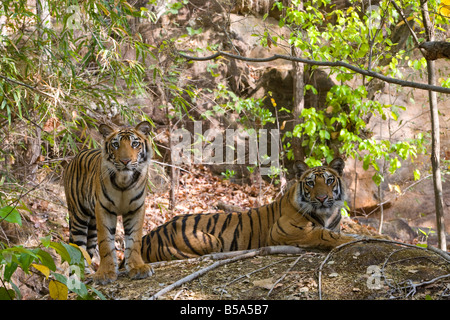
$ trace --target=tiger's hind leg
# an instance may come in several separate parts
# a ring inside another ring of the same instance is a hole
[[[97,204],[96,209],[96,221],[100,260],[99,267],[93,277],[96,283],[106,284],[117,279],[117,264],[115,244],[115,237],[117,218],[115,214],[108,212],[99,206]]]
[[[96,220],[91,218],[89,223],[88,226],[87,241],[87,245],[86,249],[88,253],[92,260],[91,264],[92,270],[93,270],[97,269],[100,262],[99,254],[97,244],[97,233]]]
[[[73,211],[69,210],[71,217],[69,220],[69,243],[72,243],[87,251],[90,257],[93,258],[96,252],[97,242],[97,234],[95,218],[91,218],[93,216],[82,213],[77,213],[76,215]],[[98,258],[96,263],[89,265],[87,260],[85,263],[85,271],[89,274],[94,273],[95,271],[94,265],[98,265]]]
[[[91,219],[90,217],[80,213],[76,213],[69,210],[70,214],[69,225],[69,242],[75,244],[83,249],[88,250],[88,244],[89,226]],[[95,224],[95,219],[94,222]]]

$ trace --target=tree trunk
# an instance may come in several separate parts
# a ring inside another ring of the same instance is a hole
[[[304,108],[304,64],[298,63],[294,61],[292,62],[293,74],[293,107],[292,111],[293,121],[292,129],[294,129],[296,125],[300,124],[301,122],[300,116]],[[305,157],[302,146],[302,139],[299,137],[292,137],[292,148],[295,161],[303,161]],[[301,50],[293,46],[291,50],[291,55],[295,57],[301,56]],[[296,7],[299,11],[303,9],[303,3],[299,2],[301,3]]]
[[[447,250],[445,232],[444,220],[442,183],[441,179],[440,164],[440,134],[439,115],[437,105],[437,94],[433,91],[429,91],[432,131],[432,144],[431,161],[435,196],[436,218],[436,224],[438,236],[439,248],[445,251]],[[434,41],[434,27],[431,22],[428,12],[428,8],[426,0],[421,0],[421,7],[424,27],[426,32],[427,41]],[[427,59],[428,83],[432,85],[436,84],[435,65],[433,60]]]
[[[173,153],[172,137],[175,127],[172,122],[169,112],[169,106],[168,95],[165,90],[167,86],[163,84],[163,80],[161,78],[161,82],[157,82],[157,87],[161,97],[162,103],[165,107],[166,111],[166,116],[168,120],[169,150],[169,154],[168,161],[170,165],[170,182],[171,186],[169,192],[169,210],[173,210],[176,205],[176,197],[178,186],[179,172],[178,168],[176,168],[172,162],[172,151]]]
[[[424,50],[424,54],[426,59],[429,60],[436,60],[441,58],[445,58],[450,59],[450,42],[440,41],[429,41],[431,42],[426,42],[422,43],[419,47]]]

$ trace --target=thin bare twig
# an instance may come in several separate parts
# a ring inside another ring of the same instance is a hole
[[[0,78],[8,82],[25,87],[41,95],[43,95],[54,100],[56,100],[56,98],[55,97],[32,86],[22,82],[7,77],[2,75],[0,75]]]
[[[303,259],[303,255],[300,255],[291,265],[287,271],[275,282],[269,291],[267,295],[268,298],[269,296],[278,283],[282,281],[293,268],[298,262],[302,257]]]
[[[230,285],[233,283],[238,281],[243,278],[246,278],[255,273],[259,272],[268,268],[276,264],[281,263],[289,259],[292,259],[292,257],[287,257],[289,258],[282,259],[269,264],[245,274],[240,276],[221,286],[221,291],[220,289],[221,294],[225,291],[225,287]]]

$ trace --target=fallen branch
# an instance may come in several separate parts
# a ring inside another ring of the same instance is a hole
[[[310,65],[333,67],[343,67],[365,76],[376,78],[386,82],[396,84],[404,87],[408,87],[450,94],[450,88],[441,87],[439,86],[397,79],[382,75],[382,74],[368,70],[362,69],[345,62],[339,61],[320,61],[301,58],[292,56],[276,54],[272,56],[264,58],[250,58],[221,51],[219,51],[209,56],[201,57],[190,56],[178,51],[176,53],[180,56],[188,60],[201,61],[213,60],[214,59],[222,56],[239,60],[250,62],[268,62],[280,59],[302,63]]]
[[[438,248],[431,246],[427,246],[427,249],[436,253],[440,255],[446,260],[450,263],[450,255],[446,252]]]
[[[179,280],[159,291],[148,299],[151,300],[156,300],[157,298],[174,289],[207,273],[212,270],[220,266],[240,260],[246,259],[261,255],[282,254],[297,254],[305,252],[301,248],[290,246],[272,246],[268,247],[264,247],[256,249],[242,251],[232,252],[218,253],[194,259],[198,261],[207,258],[212,258],[213,255],[217,259],[218,257],[222,258],[225,256],[236,255],[230,258],[219,260],[211,265],[189,275]],[[177,260],[178,264],[179,263],[187,260]]]

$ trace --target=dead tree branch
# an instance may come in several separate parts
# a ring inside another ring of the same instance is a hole
[[[176,54],[188,60],[201,61],[213,60],[219,57],[226,57],[249,62],[268,62],[280,59],[302,63],[310,65],[333,67],[342,67],[363,75],[379,79],[386,82],[396,84],[404,87],[408,87],[425,90],[433,91],[448,94],[450,94],[450,88],[447,88],[428,84],[415,82],[392,78],[373,71],[365,70],[357,67],[345,62],[339,61],[323,61],[311,60],[292,56],[276,54],[272,56],[264,58],[251,58],[220,51],[218,51],[214,54],[203,57],[190,56],[177,50]]]
[[[297,254],[305,252],[301,248],[290,246],[272,246],[270,247],[264,247],[252,250],[240,251],[241,254],[235,256],[227,259],[217,261],[211,265],[189,275],[179,280],[159,291],[149,298],[149,300],[155,300],[159,297],[172,290],[180,286],[201,276],[218,267],[227,264],[232,263],[236,261],[251,258],[260,255],[283,254]],[[219,253],[220,254],[215,254],[217,259],[217,257],[222,258],[223,254]],[[235,254],[237,252],[228,252],[224,254]],[[200,259],[204,259],[206,257],[200,257]]]

